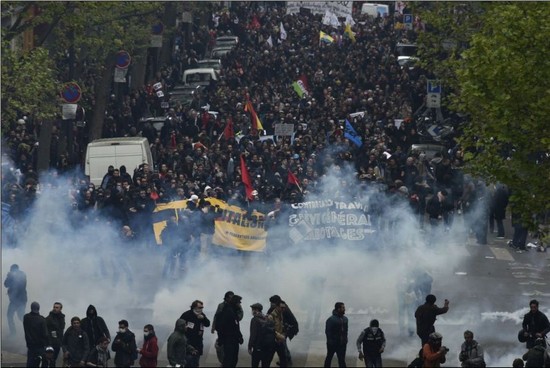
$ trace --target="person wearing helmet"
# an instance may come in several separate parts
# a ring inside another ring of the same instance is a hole
[[[446,355],[449,350],[448,348],[442,345],[442,336],[439,332],[434,332],[429,335],[428,342],[423,346],[422,353],[424,361],[424,367],[440,367],[442,363],[445,363],[446,359]]]

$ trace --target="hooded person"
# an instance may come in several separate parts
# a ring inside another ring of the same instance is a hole
[[[89,305],[86,312],[86,317],[82,319],[81,324],[82,329],[86,332],[90,341],[91,348],[95,346],[99,343],[99,338],[105,337],[110,340],[111,338],[109,331],[105,322],[103,318],[98,315],[95,306]]]
[[[244,340],[240,329],[240,325],[239,321],[243,318],[240,317],[241,303],[242,298],[238,295],[233,295],[229,303],[225,305],[216,322],[216,329],[218,332],[218,336],[219,344],[223,346],[224,353],[224,357],[222,365],[225,367],[234,367],[238,364],[239,345],[243,344]]]
[[[40,365],[40,359],[44,352],[45,347],[48,346],[49,341],[46,321],[44,317],[39,314],[40,306],[36,301],[31,303],[31,311],[23,316],[23,324],[27,349],[27,367],[34,367]]]
[[[174,330],[168,339],[167,344],[167,356],[170,366],[185,366],[186,362],[186,356],[193,353],[193,349],[196,352],[194,348],[188,345],[187,339],[185,335],[186,325],[186,321],[182,319],[178,319],[175,324]],[[188,348],[190,350],[188,353]]]

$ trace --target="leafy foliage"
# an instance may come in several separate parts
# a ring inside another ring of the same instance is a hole
[[[550,128],[547,120],[550,115],[550,89],[547,82],[550,77],[550,60],[548,52],[548,40],[550,36],[550,3],[519,3],[495,3],[437,4],[438,14],[431,8],[423,16],[432,28],[418,39],[425,53],[437,74],[451,90],[449,104],[456,110],[469,115],[469,120],[459,141],[466,150],[467,170],[474,175],[493,181],[499,181],[508,185],[512,192],[512,204],[525,223],[533,224],[533,214],[547,213],[550,209],[550,192],[547,187],[550,182]],[[457,41],[452,48],[442,52],[441,44],[444,37],[452,37]],[[469,11],[461,11],[468,6]]]
[[[2,81],[1,85],[2,97],[2,109],[1,113],[3,130],[7,126],[23,115],[28,115],[38,119],[52,119],[58,112],[57,94],[60,84],[56,81],[54,65],[46,49],[38,48],[27,54],[22,56],[11,50],[7,41],[2,41]]]

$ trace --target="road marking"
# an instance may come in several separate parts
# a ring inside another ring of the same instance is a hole
[[[546,293],[536,290],[532,292],[525,292],[521,295],[528,296],[542,296],[546,297],[550,296],[550,293]]]
[[[494,247],[489,247],[496,259],[501,260],[510,261],[514,261],[514,259],[510,253],[507,249]]]

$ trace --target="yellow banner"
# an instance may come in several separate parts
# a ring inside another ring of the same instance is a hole
[[[224,221],[215,221],[215,232],[212,240],[213,244],[245,251],[263,251],[266,246],[266,242],[267,232],[263,229],[249,227],[245,227]]]
[[[213,238],[213,244],[245,251],[264,251],[266,244],[267,233],[264,222],[265,215],[256,211],[248,215],[246,210],[238,206],[230,205],[224,201],[214,198],[205,198],[212,206],[216,207],[216,211],[218,216],[215,223],[215,232]],[[178,210],[182,210],[187,208],[188,200],[181,200],[157,205],[153,213],[153,228],[157,244],[162,244],[161,234],[166,226],[167,217],[174,215],[178,216]]]

